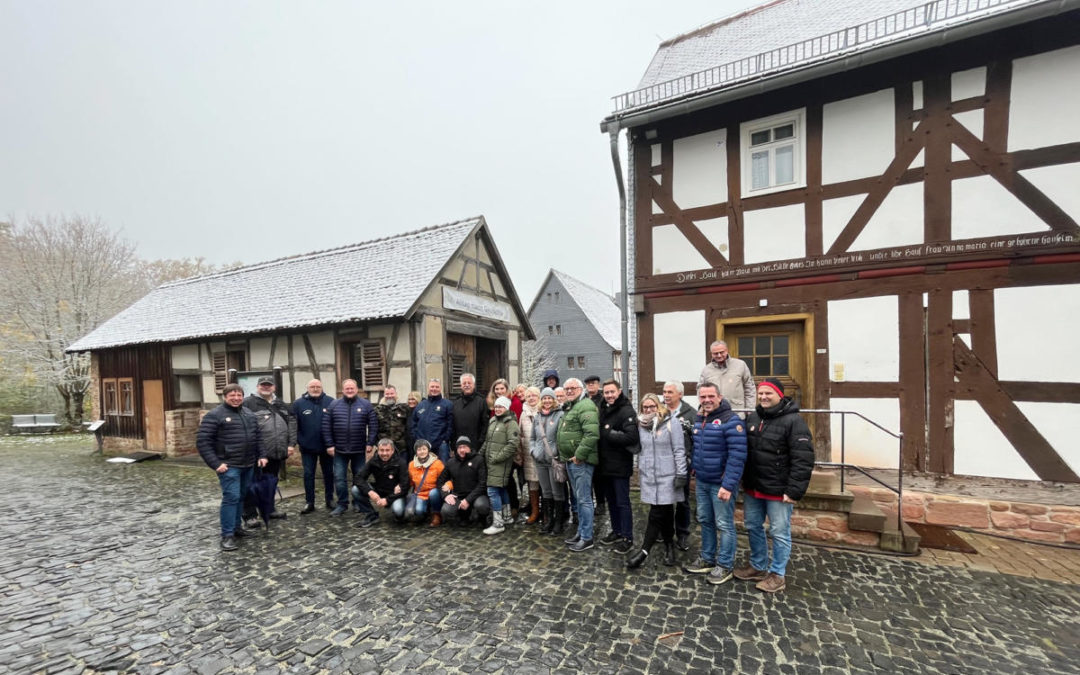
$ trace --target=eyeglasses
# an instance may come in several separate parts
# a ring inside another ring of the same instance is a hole
[[[652,410],[657,410],[658,406],[654,404],[649,404],[645,405],[642,405],[641,408],[643,411]]]
[[[580,391],[582,387],[574,386],[567,386],[569,387],[564,387],[564,391],[567,392],[576,391]]]

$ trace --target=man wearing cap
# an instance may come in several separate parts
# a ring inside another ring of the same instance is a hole
[[[246,398],[243,405],[254,413],[259,424],[261,438],[267,460],[264,472],[269,475],[276,489],[277,480],[282,465],[294,452],[297,440],[297,423],[289,405],[277,396],[274,378],[270,376],[261,376],[257,382],[257,391]],[[256,500],[250,493],[245,495],[244,516],[249,527],[258,527],[260,523],[258,517]],[[286,518],[286,513],[275,510],[268,517],[273,518]]]
[[[457,439],[454,453],[445,465],[437,483],[444,498],[441,512],[443,521],[447,523],[456,522],[460,525],[467,525],[472,519],[484,522],[491,511],[490,502],[486,494],[487,475],[485,458],[474,451],[472,441],[466,436],[462,436]]]
[[[303,478],[306,506],[301,512],[302,516],[314,512],[315,502],[316,467],[320,468],[323,479],[325,504],[328,511],[333,508],[335,490],[334,485],[333,458],[327,454],[322,432],[322,419],[327,409],[334,399],[323,391],[322,382],[316,378],[307,383],[307,391],[292,404],[292,412],[296,420],[297,428],[297,443],[300,449],[303,466]]]
[[[331,517],[340,515],[348,511],[350,478],[355,478],[364,465],[368,454],[373,452],[378,432],[377,412],[368,400],[360,396],[356,380],[348,379],[342,383],[343,397],[331,403],[323,417],[322,432],[327,451],[334,459],[335,486],[338,500],[337,505],[331,512]],[[360,513],[368,501],[364,498],[353,502],[354,509]]]
[[[228,551],[237,549],[235,538],[246,536],[242,520],[243,497],[246,493],[253,477],[255,464],[263,468],[267,463],[260,443],[259,424],[253,413],[243,406],[244,396],[242,386],[234,383],[225,386],[223,390],[223,403],[206,414],[200,424],[197,435],[197,449],[204,462],[217,473],[222,493],[220,509],[221,548]]]
[[[710,382],[716,386],[722,398],[728,402],[732,409],[747,409],[753,407],[756,399],[755,384],[749,368],[744,361],[730,356],[726,342],[722,341],[714,341],[710,346],[711,361],[703,369],[699,377],[699,384]],[[740,413],[740,417],[746,416]]]
[[[606,494],[603,484],[603,479],[599,472],[595,472],[592,479],[594,500],[594,526],[601,525],[607,510]],[[604,400],[601,384],[601,378],[597,375],[590,375],[584,379],[585,394],[594,404],[598,412],[603,408]]]
[[[586,394],[598,409],[603,403],[603,396],[601,386],[601,378],[597,375],[590,375],[583,380],[585,388]]]
[[[441,381],[435,377],[428,381],[427,397],[420,401],[413,411],[411,418],[412,437],[417,440],[422,439],[426,440],[444,463],[448,460],[450,444],[454,435],[454,404],[442,396]]]
[[[750,563],[733,571],[736,578],[749,581],[757,581],[756,588],[767,593],[781,592],[786,586],[785,576],[791,548],[791,529],[790,522],[793,506],[805,493],[812,474],[815,459],[810,430],[799,414],[799,406],[784,394],[784,386],[777,378],[766,378],[757,388],[758,404],[747,420],[749,450],[743,479],[744,497],[744,521],[750,545]],[[764,526],[766,517],[773,544],[771,564]]]

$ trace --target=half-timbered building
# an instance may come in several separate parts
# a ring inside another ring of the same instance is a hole
[[[194,451],[194,434],[202,411],[218,405],[222,389],[233,376],[251,392],[258,377],[280,372],[280,396],[290,401],[303,394],[310,378],[321,379],[326,392],[339,395],[343,380],[356,379],[363,395],[376,402],[387,384],[396,385],[402,402],[410,389],[425,391],[429,378],[442,379],[446,396],[454,392],[450,378],[468,370],[476,374],[479,386],[486,386],[501,376],[518,381],[521,341],[534,335],[483,216],[354,245],[262,263],[162,285],[72,345],[69,351],[90,351],[94,418],[105,420],[105,448],[112,450],[144,449],[182,455]]]
[[[639,391],[657,390],[666,379],[680,379],[691,394],[711,340],[720,339],[760,377],[779,376],[804,407],[855,410],[904,435],[903,468],[941,473],[1062,481],[1080,481],[1080,363],[1070,352],[1080,325],[1080,128],[1080,3],[1073,0],[775,0],[661,43],[638,88],[615,97],[615,111],[601,123],[614,142],[623,129],[628,137],[628,246]],[[849,463],[896,468],[897,444],[877,430],[849,422],[845,433]],[[814,426],[821,460],[838,449],[836,424],[817,419]]]

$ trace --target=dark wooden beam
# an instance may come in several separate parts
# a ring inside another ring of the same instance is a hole
[[[721,267],[727,265],[727,259],[690,219],[686,218],[668,192],[664,191],[663,186],[656,183],[655,178],[649,178],[653,189],[653,198],[667,216],[673,220],[675,225],[683,235],[702,256],[711,267]]]
[[[926,367],[924,345],[924,325],[925,317],[922,296],[919,292],[909,291],[898,295],[899,332],[900,424],[904,439],[903,469],[927,471],[926,440]]]
[[[726,132],[728,199],[728,242],[729,246],[728,259],[732,265],[739,265],[744,264],[744,246],[741,189],[740,136],[737,124],[729,123]]]
[[[929,400],[927,417],[928,433],[928,470],[937,473],[952,474],[954,467],[954,445],[953,441],[954,421],[953,331],[951,326],[952,308],[952,291],[941,289],[930,290],[927,311],[927,328],[928,362],[927,367]]]

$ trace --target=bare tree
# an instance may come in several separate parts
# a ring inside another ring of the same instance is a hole
[[[555,356],[550,349],[545,336],[541,336],[535,340],[522,342],[521,359],[521,381],[531,385],[541,382],[544,371],[555,367]]]
[[[70,425],[81,424],[85,397],[90,385],[88,355],[66,352],[67,347],[146,292],[145,283],[137,273],[134,246],[112,231],[98,218],[75,215],[43,218],[30,217],[7,228],[0,228],[0,264],[6,272],[0,276],[0,312],[19,339],[6,341],[6,349],[28,364],[40,380],[53,386],[63,400],[65,418]]]

